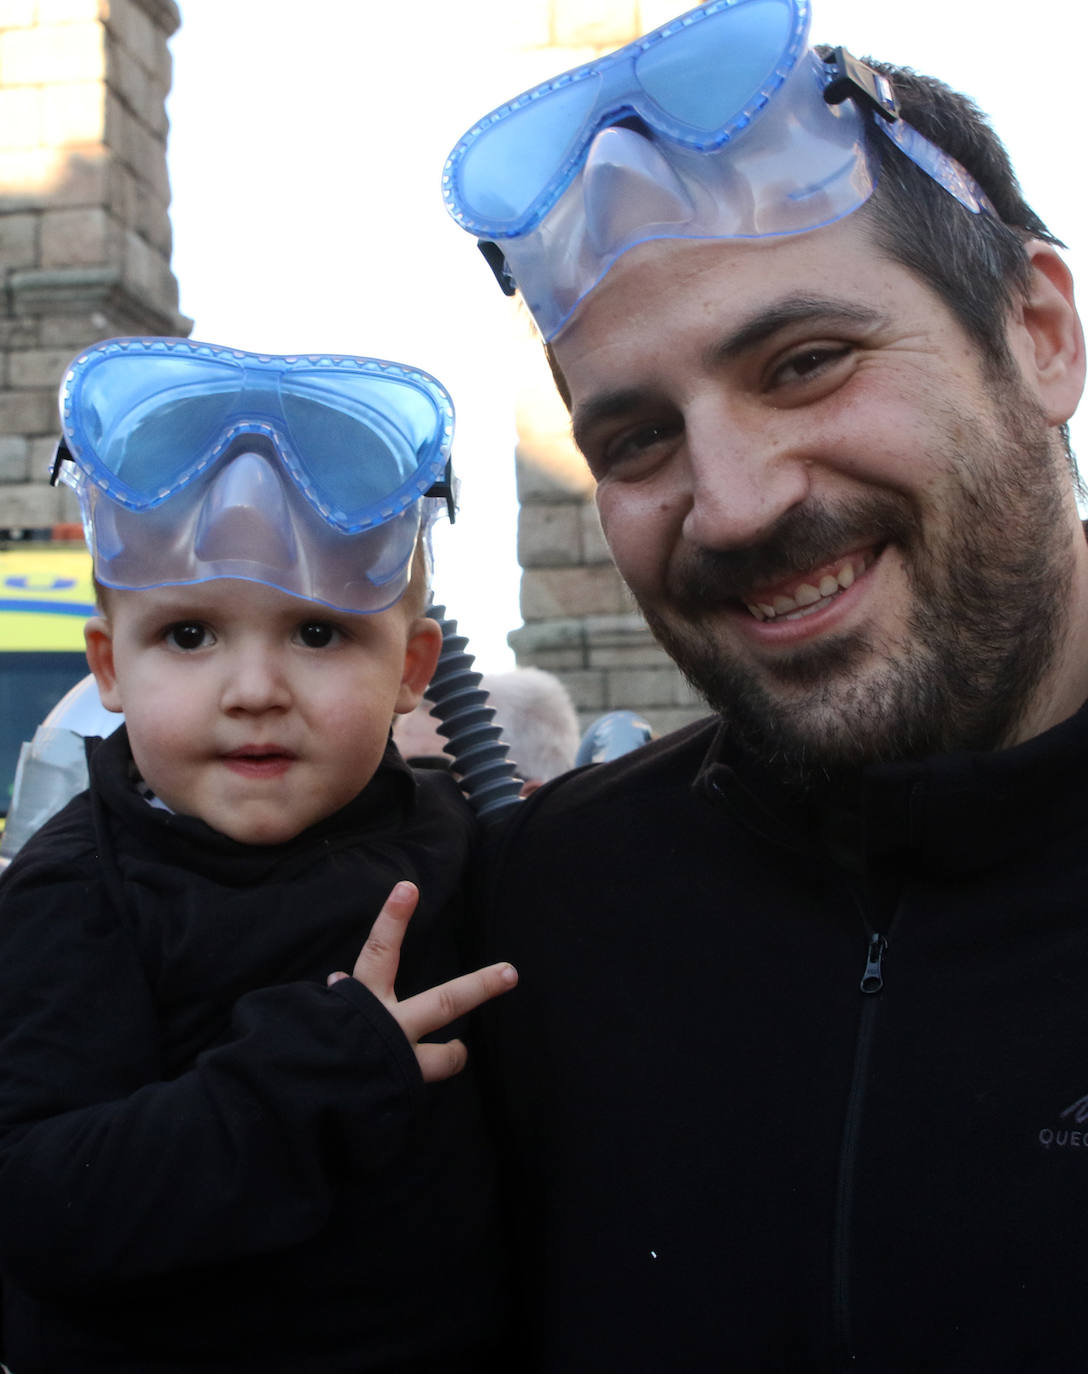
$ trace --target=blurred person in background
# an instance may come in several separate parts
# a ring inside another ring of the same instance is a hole
[[[499,726],[523,785],[521,795],[528,796],[544,782],[574,766],[580,740],[578,719],[570,694],[556,675],[535,667],[520,667],[501,673],[482,675],[479,687],[488,693],[488,705],[494,710],[494,723]],[[413,711],[394,720],[393,737],[404,759],[414,767],[451,767],[453,761],[445,749],[447,739],[440,731],[440,723],[426,698]]]

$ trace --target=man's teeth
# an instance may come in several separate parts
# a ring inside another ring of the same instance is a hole
[[[772,601],[746,602],[747,609],[759,620],[796,619],[810,612],[812,608],[851,586],[856,579],[854,564],[847,562],[837,574],[825,573],[817,584],[803,583],[797,588],[792,596],[778,594]]]

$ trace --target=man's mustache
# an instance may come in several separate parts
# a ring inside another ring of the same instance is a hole
[[[668,571],[667,585],[670,598],[680,607],[695,613],[750,598],[754,592],[804,573],[829,562],[852,549],[895,542],[905,544],[915,536],[916,521],[905,498],[892,493],[875,493],[834,506],[812,501],[786,512],[763,539],[750,545],[729,549],[687,548]]]

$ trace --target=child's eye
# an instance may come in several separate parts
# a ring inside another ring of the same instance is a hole
[[[214,637],[208,627],[198,622],[177,622],[167,627],[163,638],[172,646],[185,651],[196,650],[215,642]]]
[[[297,631],[298,641],[307,648],[317,649],[326,647],[333,642],[340,634],[339,630],[332,622],[317,620],[311,620],[300,624]]]

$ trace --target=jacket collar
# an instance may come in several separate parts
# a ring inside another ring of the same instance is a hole
[[[166,834],[179,862],[210,877],[243,884],[261,881],[283,864],[306,859],[315,848],[329,852],[341,843],[354,842],[363,830],[399,829],[415,809],[417,781],[390,740],[375,776],[359,794],[344,807],[282,845],[243,845],[195,818],[151,807],[137,789],[139,780],[124,724],[108,737],[88,742],[88,763],[93,784],[109,808],[125,826],[149,842],[162,843]]]
[[[906,861],[947,871],[964,872],[988,866],[1015,852],[1038,847],[1088,822],[1088,703],[1072,717],[1039,736],[1009,749],[986,752],[960,752],[871,766],[860,772],[851,796],[804,795],[780,785],[765,770],[739,754],[722,724],[695,782],[750,829],[794,851],[830,859],[850,869],[867,870]]]

